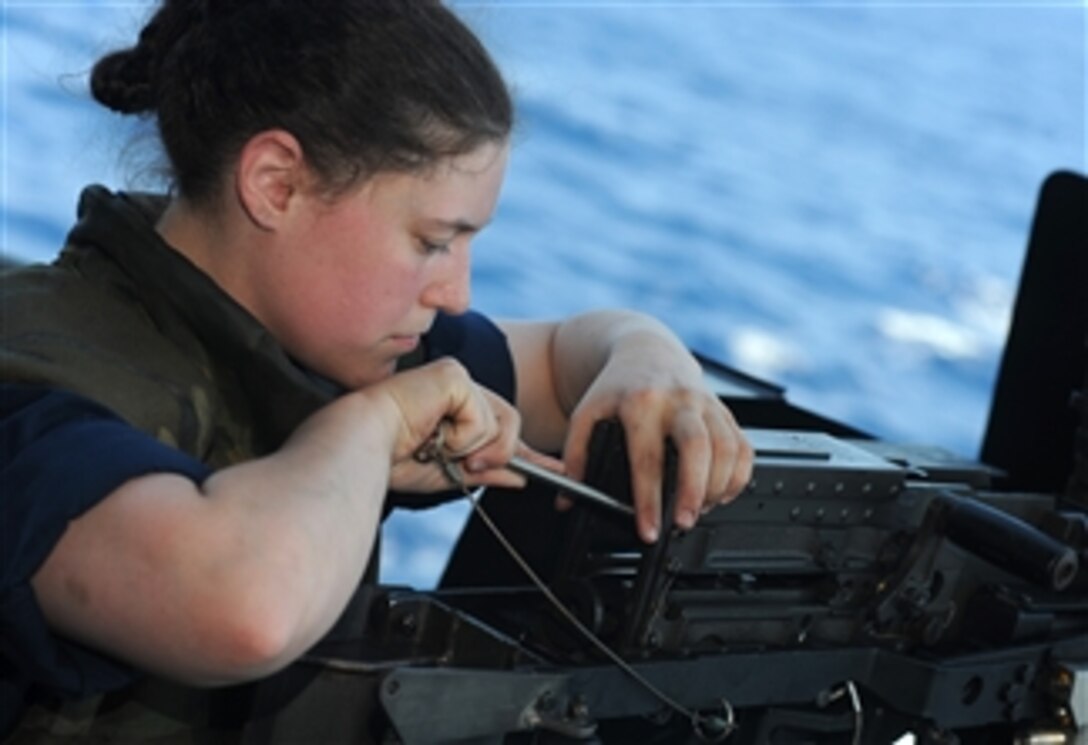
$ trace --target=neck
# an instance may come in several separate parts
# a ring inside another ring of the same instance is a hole
[[[159,220],[155,228],[165,242],[195,265],[238,302],[244,306],[249,306],[249,273],[246,269],[248,262],[245,247],[247,243],[240,234],[240,229],[226,216],[199,209],[182,199],[173,199]]]
[[[165,242],[211,276],[215,276],[217,253],[212,250],[212,245],[217,242],[214,236],[215,231],[208,229],[210,221],[182,200],[173,198],[157,222],[156,229]]]

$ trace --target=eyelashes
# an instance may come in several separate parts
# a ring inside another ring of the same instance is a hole
[[[450,250],[450,243],[433,242],[421,239],[421,246],[425,253],[431,254],[444,253],[448,253]]]

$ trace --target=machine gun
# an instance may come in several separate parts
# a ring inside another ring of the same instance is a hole
[[[754,479],[742,497],[705,515],[690,532],[667,528],[652,547],[637,541],[629,519],[588,505],[556,517],[550,493],[488,496],[483,514],[523,556],[512,562],[479,516],[471,521],[438,591],[378,587],[358,608],[368,631],[363,639],[322,660],[329,670],[370,675],[389,725],[386,742],[559,743],[846,743],[880,745],[896,742],[936,743],[1088,743],[1088,431],[1087,298],[1082,290],[1088,273],[1088,180],[1061,173],[1044,185],[983,452],[985,463],[955,457],[937,448],[889,443],[791,404],[780,388],[704,359],[705,374],[745,427],[757,453]],[[630,495],[622,430],[606,422],[593,434],[587,482],[616,497]],[[1062,350],[1066,365],[1033,358],[1047,342]],[[1052,290],[1053,275],[1076,278],[1064,301]],[[541,581],[530,583],[525,566]]]
[[[380,647],[427,663],[391,667],[381,685],[382,704],[406,743],[492,737],[522,731],[552,732],[554,742],[834,742],[889,743],[910,730],[923,742],[1012,742],[1016,731],[1028,742],[1070,742],[1086,726],[1085,687],[1088,683],[1088,594],[1082,564],[1088,556],[1088,518],[1083,507],[1051,495],[992,490],[993,470],[929,448],[905,447],[797,430],[753,430],[757,461],[755,481],[741,498],[706,515],[691,532],[669,531],[655,546],[639,547],[628,519],[585,508],[569,524],[550,587],[585,627],[624,659],[619,667],[572,627],[537,587],[467,588],[430,593],[390,592],[371,605]],[[619,494],[627,476],[620,431],[608,426],[597,431],[592,484]]]

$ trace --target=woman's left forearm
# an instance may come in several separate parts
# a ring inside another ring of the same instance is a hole
[[[532,322],[512,321],[500,323],[513,353],[518,384],[518,407],[523,416],[523,438],[533,446],[547,450],[557,450],[562,447],[570,415],[611,358],[616,355],[637,365],[657,356],[645,353],[651,347],[666,356],[695,380],[700,376],[699,368],[681,341],[662,323],[647,315],[627,310],[596,310],[583,313],[558,322]]]
[[[555,367],[556,388],[561,408],[570,414],[607,364],[630,364],[636,367],[668,365],[672,374],[697,384],[701,377],[700,368],[682,341],[664,324],[648,315],[626,310],[600,310],[574,316],[557,326],[552,356]]]

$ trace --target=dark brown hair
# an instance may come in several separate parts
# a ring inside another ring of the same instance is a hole
[[[217,193],[223,173],[249,138],[261,131],[281,127],[299,139],[308,162],[333,192],[383,170],[420,170],[447,156],[464,154],[485,143],[506,140],[512,127],[513,113],[509,93],[495,65],[475,35],[451,11],[435,0],[166,0],[143,29],[134,47],[110,53],[97,62],[90,77],[93,97],[116,112],[154,116],[178,193],[197,202]]]

